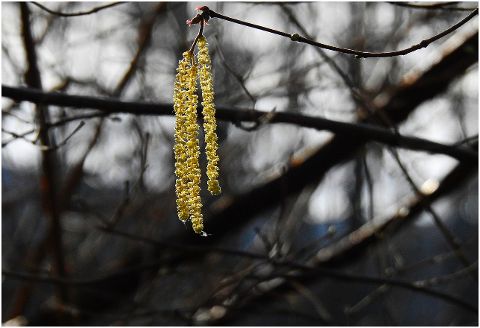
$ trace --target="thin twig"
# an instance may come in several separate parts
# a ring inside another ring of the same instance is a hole
[[[217,41],[215,45],[218,53],[220,56],[224,65],[237,81],[245,92],[252,102],[253,107],[254,109],[257,100],[256,99],[249,91],[245,86],[245,82],[243,76],[236,72],[227,62],[218,44],[218,39],[216,38]]]
[[[199,31],[192,44],[189,50],[190,54],[194,55],[193,54],[194,49],[198,41],[198,40],[202,35],[203,37],[204,22],[203,18],[201,21],[200,19],[200,26]],[[194,58],[193,55],[192,58]]]
[[[60,127],[69,123],[79,120],[83,120],[102,117],[109,115],[107,114],[102,112],[98,112],[96,113],[74,116],[67,117],[57,121],[56,122],[47,124],[47,128],[58,127]],[[114,117],[111,117],[112,120],[114,120]]]
[[[400,50],[388,52],[368,52],[358,51],[346,48],[338,47],[314,41],[303,37],[295,33],[291,34],[265,27],[260,25],[254,24],[237,19],[220,14],[210,9],[209,11],[210,17],[217,18],[264,31],[274,34],[289,38],[293,41],[304,43],[325,49],[347,54],[354,55],[358,58],[377,57],[391,57],[405,55],[420,49],[425,48],[430,44],[451,33],[469,21],[478,14],[478,6],[466,17],[456,24],[432,37],[424,40],[419,43],[407,48]]]
[[[454,273],[432,278],[431,279],[421,280],[415,281],[416,285],[427,287],[435,286],[440,284],[447,283],[463,278],[470,274],[478,269],[478,262],[476,262],[471,265]],[[366,306],[389,291],[391,286],[385,284],[380,286],[361,300],[356,304],[352,306],[345,309],[345,313],[349,315],[353,314],[358,313]],[[416,267],[415,263],[414,265],[408,267],[411,268]],[[450,252],[449,254],[453,254],[456,252]],[[395,274],[399,272],[399,271],[392,273]],[[432,258],[427,260],[432,260]]]
[[[56,150],[65,145],[72,136],[76,133],[85,125],[85,121],[81,121],[78,126],[74,130],[74,131],[67,136],[63,141],[58,144],[54,146],[46,146],[42,144],[38,144],[35,140],[29,140],[25,136],[35,132],[35,129],[34,129],[18,134],[14,132],[6,130],[7,129],[2,128],[2,132],[7,133],[13,136],[13,138],[7,141],[2,143],[2,147],[4,147],[13,141],[17,139],[21,139],[26,141],[37,147],[43,151],[51,151]],[[44,124],[47,125],[49,124]]]
[[[139,178],[138,178],[130,189],[128,179],[125,183],[125,196],[120,205],[119,205],[111,219],[110,219],[106,225],[106,227],[112,227],[116,225],[123,216],[125,211],[130,204],[132,200],[136,195],[139,191],[144,173],[149,166],[146,164],[142,166]]]
[[[28,124],[32,124],[34,123],[26,119],[22,118],[15,114],[10,110],[8,110],[2,109],[2,115],[12,116],[13,117],[20,121],[20,122]],[[12,105],[14,104],[13,102]]]
[[[465,138],[466,139],[460,141],[454,144],[457,145],[468,144],[474,142],[478,142],[478,134],[472,136]]]
[[[157,245],[163,247],[169,247],[180,250],[185,251],[197,253],[212,252],[216,252],[221,254],[228,255],[246,257],[254,259],[265,259],[265,255],[261,254],[255,254],[250,252],[239,250],[229,250],[210,246],[192,245],[185,244],[172,242],[162,241],[157,240],[147,237],[141,236],[125,231],[120,230],[115,228],[103,226],[99,226],[98,228],[107,233],[120,236],[126,237],[134,240],[138,240]]]
[[[416,9],[438,10],[460,11],[470,11],[475,9],[475,8],[453,7],[451,6],[459,4],[459,2],[443,2],[431,4],[414,4],[406,2],[388,2],[389,4],[398,6],[402,7],[406,7]]]
[[[19,139],[21,139],[33,144],[33,145],[38,146],[35,142],[35,141],[27,139],[26,136],[35,132],[35,129],[30,130],[22,133],[18,133],[4,129],[3,127],[1,132],[9,134],[13,137],[12,138],[6,141],[2,142],[2,148],[6,146],[13,141]]]
[[[50,151],[55,150],[65,145],[71,137],[79,131],[85,124],[84,120],[83,122],[82,120],[77,127],[61,142],[55,146],[51,147],[46,150]]]
[[[6,268],[2,268],[2,274],[15,278],[26,280],[35,281],[63,286],[85,286],[104,282],[114,277],[131,274],[133,272],[145,271],[146,270],[158,268],[159,265],[165,261],[163,260],[154,260],[140,265],[129,267],[113,272],[105,274],[101,274],[97,277],[89,278],[64,278],[48,275],[34,274],[26,272],[14,271]]]
[[[82,16],[92,14],[100,11],[104,9],[110,8],[118,5],[128,3],[126,2],[115,2],[105,5],[97,7],[85,12],[71,13],[64,13],[51,10],[37,2],[30,2],[50,14],[63,17],[71,17]]]

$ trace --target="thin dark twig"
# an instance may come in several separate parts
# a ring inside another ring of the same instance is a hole
[[[390,4],[401,6],[409,7],[422,8],[426,8],[430,9],[437,8],[443,8],[459,4],[459,2],[457,1],[444,2],[429,4],[413,4],[406,2],[402,2],[398,1],[400,2],[387,2]]]
[[[10,110],[8,110],[2,109],[2,115],[8,115],[13,117],[23,123],[29,124],[33,124],[34,123],[26,119],[22,118],[19,116],[15,114]]]
[[[419,43],[407,48],[400,50],[388,52],[378,52],[380,53],[358,51],[350,49],[333,46],[311,40],[298,35],[297,33],[291,34],[240,20],[220,14],[210,9],[209,13],[212,18],[218,18],[238,24],[257,29],[285,37],[289,38],[293,41],[309,44],[318,47],[330,50],[347,54],[354,55],[359,58],[376,57],[391,57],[405,55],[422,48],[426,48],[430,44],[451,33],[469,21],[478,14],[478,6],[466,17],[456,24],[442,32],[430,38],[424,40]]]
[[[47,149],[49,151],[55,150],[65,145],[71,137],[79,131],[85,124],[84,120],[83,122],[82,120],[77,127],[61,142],[55,146]]]
[[[432,279],[420,280],[416,283],[425,287],[434,286],[447,283],[464,278],[465,276],[473,274],[475,276],[477,276],[478,265],[478,261],[474,261],[471,265],[453,273],[441,276],[430,278]]]
[[[140,157],[140,170],[139,185],[140,189],[144,191],[146,190],[144,174],[148,165],[147,163],[147,159],[151,136],[149,132],[146,132],[144,138],[142,135],[142,151]]]
[[[304,285],[297,281],[293,279],[289,281],[290,284],[299,294],[304,296],[314,307],[317,313],[323,320],[323,321],[327,322],[331,324],[333,320],[332,316],[317,296],[308,288]]]
[[[64,13],[51,10],[37,2],[30,2],[50,14],[63,17],[71,17],[82,16],[92,14],[100,11],[104,9],[110,8],[118,5],[128,3],[126,2],[115,2],[105,5],[97,7],[85,12],[71,13]]]
[[[321,244],[334,237],[337,232],[337,228],[333,225],[328,228],[326,234],[318,238],[307,244],[291,254],[290,254],[288,258],[300,258],[303,256],[308,259],[312,257],[317,252],[316,247]]]
[[[27,139],[26,136],[35,132],[35,130],[33,129],[22,133],[18,133],[4,129],[3,127],[1,132],[10,134],[12,137],[12,138],[6,141],[2,142],[2,148],[6,146],[11,142],[18,139],[22,139],[33,144],[33,145],[38,146],[35,142],[35,141]]]
[[[388,2],[389,4],[398,6],[402,7],[406,7],[416,9],[438,10],[460,11],[470,11],[475,9],[475,8],[453,7],[451,6],[459,4],[459,2],[443,2],[431,4],[414,4],[406,2]]]
[[[82,120],[82,121],[87,119],[103,117],[109,115],[107,114],[102,112],[98,112],[96,113],[81,115],[67,117],[53,123],[48,123],[46,127],[46,128],[59,127],[60,127],[68,123],[73,122],[78,120]],[[111,117],[112,121],[115,118]]]
[[[148,270],[157,268],[165,260],[153,260],[140,265],[129,267],[113,272],[105,274],[101,274],[97,277],[89,278],[66,278],[48,275],[42,275],[25,272],[15,271],[8,269],[2,268],[2,274],[15,278],[34,281],[67,286],[82,286],[100,283],[108,280],[113,277],[131,274],[133,272]]]
[[[472,142],[478,142],[478,134],[471,136],[464,139],[454,144],[457,145],[468,144]]]
[[[352,306],[347,306],[344,310],[345,314],[348,315],[352,315],[358,313],[368,305],[388,292],[391,288],[391,286],[387,284],[383,284],[375,289],[375,290],[367,295],[358,302]]]
[[[464,278],[465,276],[470,274],[478,269],[478,262],[474,262],[473,264],[465,268],[450,274],[445,275],[424,280],[420,280],[416,281],[416,284],[424,287],[435,286],[440,284],[447,283]],[[387,284],[383,284],[376,289],[361,300],[356,304],[352,306],[345,309],[345,314],[353,314],[358,313],[366,306],[375,300],[379,298],[385,294],[389,291],[391,286]],[[411,268],[416,267],[415,263],[414,265],[410,266]],[[451,252],[447,254],[454,254],[454,252]],[[426,260],[432,261],[432,258]],[[392,273],[396,274],[400,271]]]
[[[6,130],[7,129],[2,128],[2,132],[10,134],[13,138],[7,141],[2,143],[2,147],[4,147],[11,142],[17,139],[21,139],[26,141],[32,144],[38,148],[43,151],[51,151],[56,150],[65,145],[71,137],[75,134],[85,125],[85,121],[81,121],[77,127],[61,142],[54,146],[46,146],[38,143],[34,140],[30,140],[25,137],[30,134],[35,132],[35,129],[34,129],[18,134],[14,132]]]
[[[396,272],[403,273],[410,271],[410,272],[424,266],[439,264],[455,258],[457,258],[456,251],[449,251],[426,258],[417,261],[406,265],[397,266],[391,274],[395,274]],[[463,244],[462,247],[464,250],[468,244],[472,245],[477,243],[476,237],[475,239]]]
[[[255,107],[256,101],[255,97],[251,94],[247,88],[246,89],[244,78],[231,67],[227,62],[218,44],[218,39],[216,39],[217,41],[215,46],[216,46],[217,51],[220,56],[224,65],[227,69],[234,77],[238,82],[247,95],[250,99],[252,101],[253,107]]]
[[[125,211],[130,204],[133,198],[134,198],[141,188],[141,182],[143,181],[143,177],[145,172],[148,167],[148,163],[142,166],[139,178],[138,178],[130,189],[128,179],[125,183],[125,196],[121,203],[118,207],[111,219],[110,219],[106,225],[106,227],[112,227],[116,225],[123,216]]]

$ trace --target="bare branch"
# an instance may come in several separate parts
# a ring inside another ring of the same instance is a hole
[[[375,141],[397,147],[443,154],[462,160],[478,162],[478,154],[470,149],[441,144],[424,139],[413,137],[403,136],[384,128],[363,123],[349,123],[330,120],[293,113],[285,112],[272,113],[254,110],[245,110],[217,107],[217,119],[235,123],[240,121],[255,122],[267,116],[269,117],[269,123],[287,123],[319,130],[326,130],[352,138],[361,138],[366,140]],[[16,100],[24,100],[39,103],[77,108],[85,107],[99,109],[109,113],[129,113],[137,115],[173,115],[173,105],[161,104],[154,104],[142,102],[123,102],[118,100],[93,97],[66,95],[59,93],[45,93],[34,90],[22,88],[15,88],[2,85],[2,93],[4,97],[9,97]]]
[[[391,57],[405,55],[420,49],[425,48],[430,44],[451,33],[469,21],[478,14],[478,6],[466,17],[458,23],[430,38],[424,40],[419,43],[407,48],[400,50],[388,52],[378,52],[380,53],[358,51],[350,49],[333,46],[311,40],[303,37],[295,33],[291,34],[240,20],[220,14],[210,9],[209,13],[212,18],[217,18],[229,21],[238,24],[257,29],[285,37],[289,38],[293,41],[309,44],[321,48],[347,54],[354,55],[358,58],[377,57]]]
[[[103,6],[97,7],[85,12],[71,13],[64,13],[51,10],[37,2],[30,2],[50,14],[63,17],[72,17],[89,15],[100,11],[104,9],[110,8],[118,5],[128,3],[126,2],[114,2]]]
[[[438,10],[459,11],[470,11],[476,9],[474,8],[454,7],[454,5],[457,5],[461,2],[442,2],[430,4],[417,4],[405,2],[388,2],[389,4],[404,7],[416,9]]]

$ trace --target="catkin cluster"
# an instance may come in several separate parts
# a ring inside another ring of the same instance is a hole
[[[218,168],[217,143],[215,111],[213,100],[214,93],[211,73],[210,58],[208,52],[208,45],[205,37],[201,36],[198,40],[199,53],[197,66],[193,53],[189,51],[184,53],[177,69],[174,92],[174,109],[176,117],[175,128],[175,141],[174,152],[176,161],[175,165],[177,205],[178,217],[184,222],[190,219],[195,232],[203,234],[203,217],[201,211],[200,185],[201,175],[199,164],[199,158],[200,152],[198,136],[197,109],[198,100],[197,91],[197,78],[199,78],[202,91],[205,142],[207,161],[208,190],[213,194],[219,194],[221,190],[218,181]]]

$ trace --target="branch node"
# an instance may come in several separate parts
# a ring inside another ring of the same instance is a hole
[[[292,41],[298,41],[300,39],[300,35],[297,33],[293,33],[295,34],[292,34],[290,38],[291,38]]]

